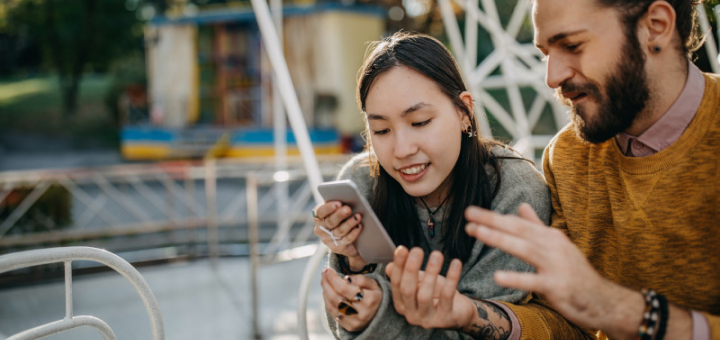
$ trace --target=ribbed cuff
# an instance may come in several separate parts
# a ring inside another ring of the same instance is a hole
[[[691,312],[693,325],[693,333],[692,340],[710,340],[710,329],[708,321],[705,316],[700,313],[696,311],[692,310]]]
[[[506,340],[519,340],[521,335],[521,329],[518,318],[514,312],[506,306],[504,304],[498,303],[494,301],[488,300],[483,300],[499,307],[507,313],[511,323],[511,332],[509,338]],[[692,340],[697,340],[696,338]]]

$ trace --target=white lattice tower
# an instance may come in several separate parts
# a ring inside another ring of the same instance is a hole
[[[493,136],[485,112],[489,112],[511,136],[513,146],[530,159],[535,159],[535,150],[544,148],[553,135],[535,135],[531,132],[536,126],[545,108],[549,105],[552,109],[556,131],[567,123],[568,119],[565,108],[558,104],[551,90],[545,84],[546,64],[541,60],[542,54],[530,43],[521,43],[516,40],[524,21],[531,11],[531,0],[518,0],[507,25],[503,26],[494,0],[439,0],[444,26],[452,48],[464,74],[474,98],[482,133],[486,136]],[[707,38],[707,51],[714,73],[720,72],[717,48],[703,5],[699,5],[698,9],[701,27]],[[494,50],[482,60],[478,61],[477,53],[478,31],[480,27],[490,35]],[[505,89],[510,105],[510,111],[506,110],[487,90]],[[454,11],[452,1],[465,11],[464,40]],[[521,88],[531,89],[536,94],[530,106],[526,108],[521,95]],[[499,74],[491,75],[497,69]],[[715,15],[719,12],[716,6]]]

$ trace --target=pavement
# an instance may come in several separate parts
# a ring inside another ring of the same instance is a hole
[[[157,298],[164,322],[165,340],[221,340],[253,339],[251,299],[251,269],[249,257],[220,258],[214,268],[207,259],[138,268]],[[114,331],[118,339],[150,339],[150,327],[147,314],[139,296],[129,282],[116,272],[106,272],[73,277],[73,303],[74,315],[92,315],[106,322]],[[309,257],[260,267],[259,273],[259,321],[262,339],[280,340],[299,339],[297,320],[297,306],[300,281]],[[63,319],[65,314],[65,295],[63,281],[37,285],[0,290],[0,339],[45,323]],[[322,316],[324,312],[319,277],[325,262],[316,271],[308,298],[307,314],[309,338],[315,340],[328,340],[333,338],[323,325]],[[52,336],[54,340],[94,340],[102,338],[95,329],[82,327]]]

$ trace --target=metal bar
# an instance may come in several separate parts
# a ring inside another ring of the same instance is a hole
[[[66,314],[65,319],[69,319],[73,318],[73,306],[72,283],[72,261],[68,260],[64,262],[65,278],[65,284],[66,306]]]
[[[225,208],[220,214],[220,220],[229,220],[238,215],[243,211],[240,209],[246,206],[247,195],[244,191],[240,191],[235,197]]]
[[[203,214],[207,214],[207,211],[201,211],[197,209],[202,208],[202,204],[194,200],[191,195],[181,195],[182,200],[186,207],[196,212],[196,216],[199,216]],[[155,178],[168,185],[175,187],[177,190],[179,185],[173,181],[167,182],[164,181],[165,179],[170,178],[166,173],[159,173],[155,174]],[[206,173],[205,175],[206,170],[204,166],[200,169],[202,173],[201,179],[205,179]],[[182,187],[180,189],[176,191],[182,191]],[[193,186],[193,193],[194,191],[194,184]]]
[[[476,15],[476,11],[466,11],[465,32],[465,55],[464,62],[465,66],[464,69],[466,75],[477,66],[477,49],[478,31],[478,27]],[[467,6],[477,8],[479,5],[478,0],[467,0]]]
[[[133,188],[152,204],[157,210],[165,214],[165,216],[169,218],[169,214],[165,211],[165,206],[164,202],[166,202],[169,200],[164,200],[161,198],[146,185],[142,182],[140,178],[135,175],[130,175],[127,182],[129,182]]]
[[[104,321],[92,316],[81,316],[77,316],[71,319],[65,319],[45,324],[34,328],[14,335],[5,340],[32,340],[39,339],[68,330],[85,326],[92,327],[99,331],[105,340],[116,340],[117,338],[110,327]],[[163,339],[161,338],[153,338],[156,339]]]
[[[2,238],[13,226],[30,208],[41,196],[47,189],[50,185],[49,181],[42,181],[37,184],[33,190],[8,217],[0,226],[0,238]]]
[[[102,190],[111,198],[112,198],[130,213],[140,220],[143,221],[151,221],[151,218],[143,211],[131,200],[127,198],[125,194],[121,192],[117,189],[104,177],[100,173],[95,173],[92,177],[93,180],[99,187]]]
[[[531,131],[535,127],[546,105],[546,100],[539,94],[537,94],[533,102],[528,114],[528,124]]]
[[[315,200],[318,204],[324,201],[317,191],[317,186],[323,181],[318,162],[313,150],[309,135],[299,104],[297,95],[293,86],[289,71],[280,46],[280,40],[270,17],[268,5],[264,0],[251,0],[252,6],[260,29],[261,35],[275,74],[278,80],[278,84],[289,120],[306,170],[312,187]]]
[[[0,273],[26,267],[58,262],[81,260],[87,260],[101,263],[113,269],[127,279],[133,286],[138,293],[145,306],[150,322],[152,338],[158,340],[164,339],[164,331],[160,309],[155,297],[145,280],[133,266],[115,254],[99,249],[87,247],[67,247],[63,248],[56,248],[33,250],[8,254],[0,256]],[[62,320],[66,324],[72,320]],[[32,339],[36,337],[16,339]]]
[[[718,60],[718,50],[715,39],[712,32],[712,28],[709,23],[705,9],[703,3],[699,3],[701,4],[696,5],[697,14],[700,21],[700,24],[702,31],[705,35],[705,42],[704,44],[713,73],[716,73],[720,72],[720,63]]]
[[[92,205],[95,200],[74,184],[71,180],[64,176],[61,177],[56,180],[67,188],[71,193],[74,196],[84,203],[88,207]],[[113,216],[109,214],[104,210],[99,210],[98,215],[109,225],[114,225],[121,224],[120,221]]]
[[[103,207],[107,201],[107,195],[101,194],[94,200],[92,202],[90,206],[88,206],[84,213],[78,219],[75,223],[75,229],[84,229],[89,222],[92,221],[92,218],[98,215],[98,214]]]
[[[514,126],[514,122],[512,119],[510,114],[488,93],[480,89],[479,91],[480,99],[483,101],[484,105],[510,134],[514,138],[516,132]]]
[[[440,0],[438,2],[446,33],[450,41],[452,49],[459,64],[460,65],[465,65],[465,52],[464,45],[462,41],[462,36],[452,5],[451,0]]]
[[[299,299],[297,312],[298,316],[298,323],[300,338],[302,340],[309,340],[308,336],[307,321],[307,303],[310,287],[319,266],[329,249],[322,242],[318,242],[318,246],[315,253],[308,262],[306,266],[301,280],[298,301]]]
[[[506,30],[511,37],[516,38],[522,26],[525,15],[529,13],[531,6],[531,0],[518,0],[516,4],[513,12],[506,28]]]
[[[206,216],[208,228],[208,245],[210,252],[211,261],[214,267],[217,263],[217,258],[219,254],[218,243],[218,229],[216,215],[217,206],[216,205],[216,185],[215,160],[211,158],[205,158],[205,188],[207,208],[207,216]]]
[[[267,247],[265,253],[268,254],[274,254],[280,249],[282,244],[286,243],[291,229],[292,223],[288,212],[294,212],[305,206],[311,197],[312,192],[308,182],[305,182],[303,186],[299,189],[296,192],[290,200],[290,201],[294,202],[292,206],[289,210],[285,210],[285,213],[278,216],[286,216],[278,221],[279,226],[270,243]]]
[[[253,335],[254,339],[262,339],[259,324],[259,286],[258,282],[259,280],[258,273],[260,257],[258,246],[259,219],[257,202],[258,186],[257,178],[255,173],[249,173],[246,182],[248,219],[249,229],[248,228],[249,236],[251,256],[251,282]]]

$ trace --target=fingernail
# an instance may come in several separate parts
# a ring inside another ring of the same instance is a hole
[[[352,283],[352,277],[348,275],[347,274],[344,278],[348,283]]]
[[[439,257],[439,253],[434,251],[431,255],[430,258],[430,263],[436,264],[440,261]]]
[[[356,214],[354,217],[354,218],[357,222],[359,219],[359,214]]]
[[[355,300],[358,302],[362,301],[362,300],[364,296],[362,292],[358,292],[355,297]]]
[[[477,230],[478,226],[477,225],[473,223],[470,223],[466,225],[466,231],[468,234],[473,233]]]

